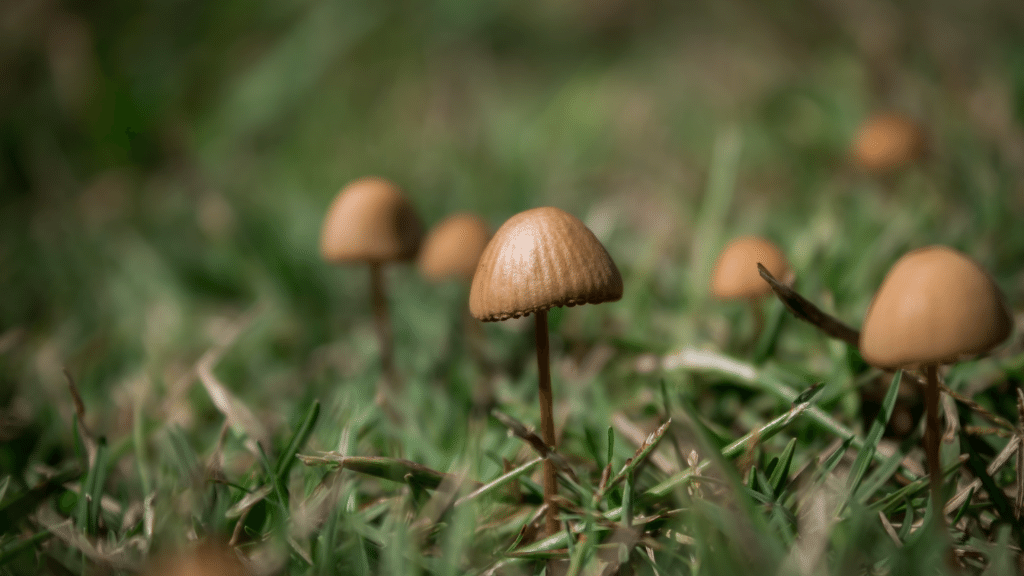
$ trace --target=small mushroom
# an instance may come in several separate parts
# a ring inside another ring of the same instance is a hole
[[[173,553],[165,553],[159,556],[149,563],[143,574],[149,576],[249,576],[255,573],[240,558],[233,548],[222,543],[210,542],[203,542],[189,549],[179,550]]]
[[[435,226],[426,236],[418,256],[418,268],[423,276],[434,283],[455,279],[468,289],[480,257],[491,236],[490,228],[482,218],[473,214],[461,213],[450,216]],[[485,415],[493,401],[493,393],[489,375],[491,371],[482,348],[483,332],[479,323],[472,318],[465,306],[460,306],[460,315],[466,337],[466,347],[487,376],[483,380],[483,384],[474,389],[474,403]]]
[[[859,345],[861,354],[869,364],[886,369],[920,369],[925,373],[926,453],[934,509],[938,522],[944,523],[942,516],[938,407],[939,393],[937,370],[939,365],[953,363],[961,359],[986,353],[1010,335],[1011,317],[1000,290],[987,272],[965,254],[944,246],[930,246],[907,253],[892,266],[866,313]]]
[[[432,281],[437,282],[453,278],[469,283],[476,269],[480,256],[491,237],[490,229],[483,219],[473,214],[461,213],[448,217],[432,229],[425,238],[418,259],[418,267],[423,276]]]
[[[925,151],[925,134],[919,125],[905,116],[894,113],[883,113],[869,118],[859,129],[852,144],[851,154],[855,163],[867,172],[879,175],[889,174],[922,157]]]
[[[755,236],[741,236],[730,241],[722,251],[715,264],[710,285],[712,295],[719,300],[746,300],[749,304],[754,318],[754,334],[752,339],[755,343],[763,329],[764,321],[762,302],[772,291],[771,287],[760,275],[757,265],[762,264],[773,277],[782,278],[789,272],[790,266],[785,256],[777,246],[769,240]]]
[[[501,321],[534,313],[537,355],[542,439],[550,447],[556,446],[550,376],[547,310],[553,307],[600,303],[620,299],[623,292],[622,278],[610,256],[592,232],[577,218],[557,208],[543,207],[525,211],[513,216],[500,227],[483,252],[473,278],[469,299],[469,308],[472,315],[481,321]],[[549,459],[544,462],[544,492],[547,505],[546,530],[549,535],[559,532],[558,507],[554,501],[557,491],[555,468]]]
[[[339,264],[355,262],[369,264],[370,279],[376,330],[379,341],[383,373],[388,386],[396,389],[400,385],[393,363],[393,346],[386,299],[385,284],[382,267],[387,263],[412,260],[416,256],[423,233],[423,226],[413,208],[397,185],[385,179],[377,177],[367,177],[353,181],[341,190],[328,209],[322,228],[320,243],[322,256],[331,263]],[[378,402],[384,401],[380,391],[378,395]]]

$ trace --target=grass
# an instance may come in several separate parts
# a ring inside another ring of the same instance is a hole
[[[261,574],[536,574],[555,560],[570,574],[948,574],[947,549],[967,574],[1013,574],[1020,565],[1020,417],[1016,396],[1024,369],[1019,331],[991,356],[949,368],[945,384],[959,396],[943,456],[950,523],[948,536],[933,534],[918,424],[897,438],[885,426],[903,402],[896,379],[865,366],[856,351],[790,316],[776,300],[767,305],[765,338],[751,346],[748,308],[710,300],[706,285],[716,251],[732,236],[756,232],[776,240],[794,263],[799,293],[855,328],[888,267],[909,248],[941,242],[969,253],[990,270],[1015,311],[1021,302],[1021,151],[1024,16],[1015,3],[990,0],[975,8],[894,6],[858,1],[859,17],[810,2],[776,7],[740,1],[704,5],[543,3],[349,2],[56,5],[47,17],[0,7],[5,29],[0,66],[19,81],[0,91],[0,420],[0,574],[130,574],[193,540],[232,542]],[[380,373],[365,270],[327,267],[316,251],[322,212],[344,182],[374,172],[399,181],[428,225],[455,211],[476,211],[494,226],[529,206],[556,205],[577,215],[595,231],[623,272],[626,293],[620,302],[552,311],[549,319],[564,533],[539,537],[540,459],[529,439],[536,422],[536,374],[528,323],[485,324],[485,370],[466,349],[460,323],[466,288],[428,285],[410,266],[388,270],[398,369],[407,379],[396,424],[373,404]],[[890,179],[874,179],[848,165],[847,143],[867,113],[902,108],[927,124],[931,155]],[[499,417],[475,406],[480,382],[491,377]],[[886,23],[893,36],[863,34]]]

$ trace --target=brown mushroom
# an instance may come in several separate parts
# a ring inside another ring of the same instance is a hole
[[[501,226],[484,250],[473,278],[468,307],[473,316],[484,321],[500,321],[534,313],[536,340],[542,439],[548,446],[555,447],[555,437],[550,376],[547,310],[553,307],[600,303],[620,299],[623,292],[622,277],[605,249],[591,231],[577,218],[557,208],[543,206],[514,215]],[[547,459],[544,465],[544,492],[547,505],[546,530],[549,535],[557,533],[559,529],[557,506],[554,501],[557,490],[554,465]]]
[[[473,214],[461,213],[448,217],[432,229],[425,238],[418,259],[418,267],[423,276],[435,282],[453,278],[467,282],[471,281],[481,255],[491,236],[489,227],[483,219]]]
[[[879,175],[891,173],[923,156],[925,149],[925,139],[923,130],[917,123],[902,115],[894,113],[882,113],[869,118],[859,129],[852,143],[851,152],[854,162],[865,171]]]
[[[328,209],[323,225],[320,241],[321,253],[326,260],[334,264],[357,262],[369,264],[370,279],[376,330],[379,341],[383,373],[388,386],[398,388],[399,381],[393,365],[392,339],[385,292],[385,284],[382,268],[386,263],[411,260],[416,256],[423,233],[423,227],[413,208],[397,185],[385,179],[377,177],[366,177],[352,182],[340,191]]]
[[[944,523],[942,515],[938,409],[939,392],[937,370],[939,365],[953,363],[962,358],[984,354],[1008,337],[1011,329],[1011,317],[1000,291],[989,274],[965,254],[944,246],[930,246],[907,253],[892,266],[866,313],[859,345],[861,354],[869,364],[886,369],[920,369],[925,373],[926,453],[934,509],[938,522]]]
[[[212,542],[203,542],[189,549],[179,550],[173,553],[165,553],[154,559],[143,573],[149,576],[249,576],[255,573],[240,558],[234,549],[222,543]]]
[[[772,292],[771,286],[761,277],[757,265],[762,264],[773,277],[781,278],[789,272],[790,266],[785,256],[777,246],[769,240],[755,236],[741,236],[730,241],[722,251],[717,260],[713,271],[710,285],[712,295],[719,300],[746,300],[749,304],[754,318],[754,334],[752,340],[756,341],[763,329],[764,319],[761,301]]]
[[[423,276],[434,283],[454,279],[468,288],[478,263],[480,256],[491,237],[490,228],[482,218],[473,214],[461,213],[446,218],[432,229],[425,238],[418,257],[418,268]],[[466,347],[485,374],[481,385],[474,387],[474,404],[479,414],[486,415],[493,403],[494,397],[490,375],[491,368],[482,349],[483,331],[478,322],[472,318],[465,306],[460,306],[459,315],[463,330],[456,330],[455,334],[466,333]]]

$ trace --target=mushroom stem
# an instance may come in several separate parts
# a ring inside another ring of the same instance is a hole
[[[385,292],[382,266],[381,262],[370,262],[370,271],[371,292],[374,314],[375,328],[379,344],[383,376],[390,393],[397,392],[400,388],[400,382],[395,371],[393,361],[393,344],[386,297]]]
[[[756,347],[764,329],[765,320],[762,303],[762,298],[758,297],[750,297],[748,303],[752,314],[753,322],[753,333],[751,339],[751,343],[752,347]]]
[[[547,310],[535,312],[536,321],[535,328],[538,368],[539,398],[541,413],[541,425],[542,439],[550,448],[554,448],[556,444],[553,414],[553,404],[549,360],[549,348]],[[547,506],[546,521],[546,533],[550,536],[559,532],[559,524],[557,510],[554,499],[557,493],[556,473],[554,465],[550,459],[545,459],[543,467],[543,477],[544,499]]]
[[[932,363],[923,366],[926,378],[925,398],[926,412],[925,446],[933,513],[935,517],[935,525],[941,528],[945,527],[944,507],[941,494],[942,474],[940,459],[940,443],[938,410],[939,406],[939,386],[937,374],[937,364]]]

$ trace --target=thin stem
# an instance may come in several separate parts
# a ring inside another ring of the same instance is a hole
[[[926,377],[925,401],[926,407],[926,420],[925,445],[927,464],[933,509],[936,520],[935,526],[945,528],[944,508],[941,493],[942,477],[939,444],[940,439],[939,428],[939,387],[936,364],[928,364],[923,367]]]
[[[549,360],[549,348],[547,310],[535,312],[536,321],[535,326],[535,336],[538,366],[539,401],[541,412],[541,425],[542,439],[549,447],[554,448],[556,444],[553,414],[553,404]],[[548,507],[546,517],[546,534],[550,536],[560,533],[557,508],[553,500],[557,493],[556,472],[554,465],[549,458],[544,460],[543,475],[544,499]]]
[[[748,298],[748,303],[750,308],[753,320],[753,334],[751,338],[751,349],[756,348],[759,340],[764,330],[765,320],[762,303],[762,299],[758,297]]]
[[[370,262],[370,270],[371,292],[374,315],[375,329],[379,343],[382,371],[385,389],[378,390],[378,404],[389,406],[386,395],[394,394],[402,390],[401,382],[394,367],[393,358],[393,343],[386,296],[382,265],[380,262]]]

